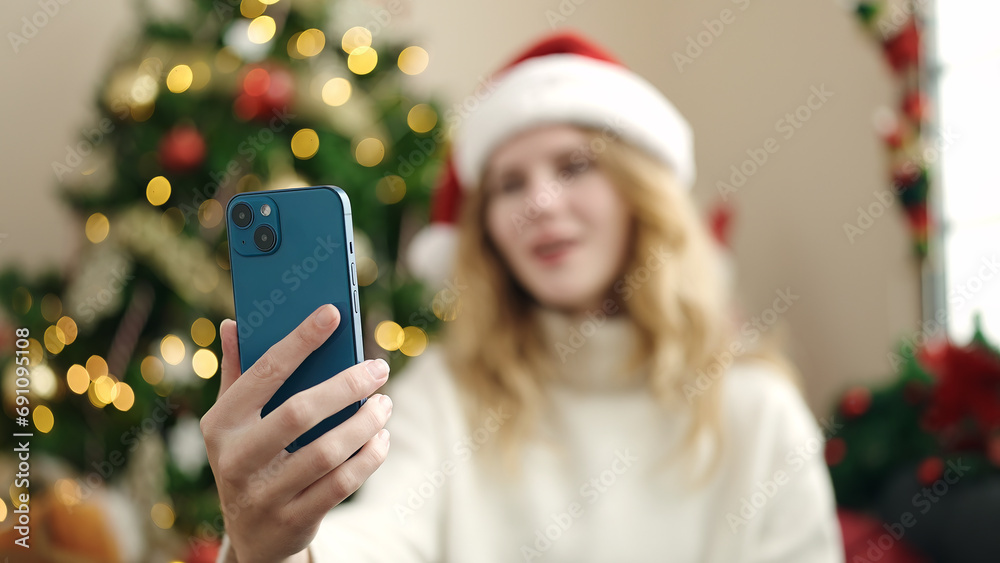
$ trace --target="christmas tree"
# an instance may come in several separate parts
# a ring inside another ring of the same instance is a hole
[[[401,247],[426,219],[431,184],[439,168],[444,130],[436,104],[415,100],[406,94],[408,77],[424,71],[429,55],[419,46],[392,43],[356,22],[331,20],[331,2],[308,0],[191,0],[169,15],[142,4],[139,37],[119,52],[97,98],[99,116],[53,170],[65,200],[80,217],[80,244],[72,264],[30,278],[13,266],[0,273],[0,289],[7,327],[0,325],[0,384],[3,388],[3,436],[29,432],[35,469],[28,487],[12,487],[2,509],[7,520],[21,493],[30,493],[38,560],[76,554],[80,561],[152,560],[159,557],[211,560],[210,548],[223,532],[213,479],[206,461],[197,421],[215,400],[221,346],[217,328],[222,319],[234,315],[223,212],[229,198],[238,192],[324,184],[339,185],[351,196],[367,353],[398,363],[422,352],[439,321],[426,289],[398,265]],[[126,499],[128,507],[109,512],[90,503],[98,497]],[[127,534],[133,539],[102,541],[101,535]],[[3,533],[2,550],[13,544],[10,529]],[[23,404],[18,405],[19,388],[29,389]],[[5,474],[14,462],[1,457]]]

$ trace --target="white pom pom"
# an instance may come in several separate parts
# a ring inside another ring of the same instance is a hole
[[[451,276],[457,247],[457,228],[451,224],[437,223],[432,223],[418,232],[411,241],[407,253],[407,265],[416,277],[434,288],[440,288],[444,286],[445,280]]]

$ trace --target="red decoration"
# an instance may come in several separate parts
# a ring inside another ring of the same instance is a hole
[[[854,418],[863,415],[869,408],[871,404],[871,391],[865,387],[854,387],[845,393],[840,406],[841,413],[850,418]]]
[[[711,231],[717,243],[727,248],[731,248],[731,229],[733,221],[734,213],[732,206],[724,202],[719,202],[710,212],[709,219]]]
[[[249,68],[241,81],[241,93],[234,102],[234,111],[238,118],[248,120],[253,118],[264,119],[270,118],[273,112],[286,109],[291,103],[293,96],[294,79],[287,69],[274,65],[266,65]]]
[[[994,466],[1000,467],[1000,433],[996,433],[991,436],[987,445],[987,458]]]
[[[904,99],[902,109],[907,116],[914,121],[921,122],[927,117],[928,102],[926,98],[921,91],[912,91]]]
[[[930,457],[921,462],[917,469],[917,477],[919,482],[924,486],[930,486],[942,477],[945,466],[944,461],[938,457]]]
[[[825,448],[825,460],[828,466],[832,467],[838,465],[846,457],[847,449],[846,441],[843,438],[837,437],[827,441]]]
[[[915,21],[911,19],[895,36],[885,42],[883,46],[887,57],[893,68],[898,72],[909,66],[918,65],[920,58],[920,45],[921,41],[920,32]]]
[[[955,449],[968,448],[983,449],[986,445],[989,437],[1000,430],[1000,357],[990,349],[974,343],[963,348],[949,343],[932,354],[924,353],[919,356],[919,360],[937,379],[924,420],[926,427],[948,438],[952,443],[948,445]]]
[[[214,563],[217,559],[221,544],[218,540],[211,541],[197,540],[192,542],[190,549],[184,559],[185,563]]]
[[[170,130],[161,140],[159,146],[159,159],[162,166],[170,172],[185,172],[197,168],[203,162],[206,152],[206,144],[202,136],[193,126],[185,125],[179,125]]]

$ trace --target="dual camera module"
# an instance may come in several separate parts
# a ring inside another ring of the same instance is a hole
[[[270,225],[264,224],[260,224],[253,232],[253,241],[257,248],[262,252],[268,252],[274,248],[276,241],[276,237],[274,229]],[[231,210],[231,219],[236,226],[242,229],[248,228],[254,222],[254,211],[249,204],[241,202],[233,206]],[[263,204],[260,209],[261,215],[265,217],[270,215],[271,207],[267,204]]]

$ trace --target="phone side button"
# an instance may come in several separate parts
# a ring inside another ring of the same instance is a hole
[[[351,273],[352,285],[355,286],[357,285],[356,269],[355,264],[353,261],[351,264]]]
[[[353,297],[355,313],[359,313],[359,300],[358,291],[355,289],[353,292]]]

